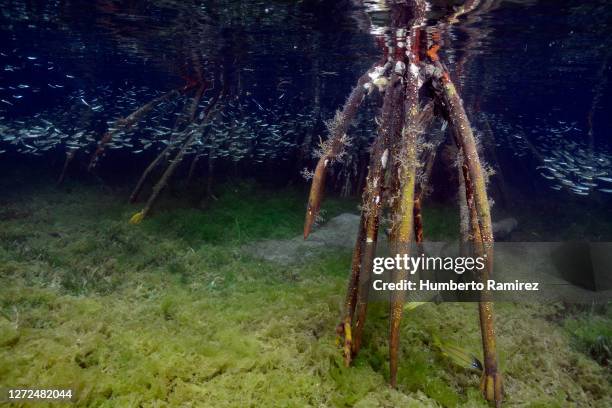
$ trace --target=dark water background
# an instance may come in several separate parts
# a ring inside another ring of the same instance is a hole
[[[325,134],[325,123],[343,103],[356,79],[381,56],[367,18],[384,21],[384,13],[374,13],[349,1],[216,1],[0,1],[0,169],[5,177],[24,184],[14,174],[58,176],[71,143],[79,149],[68,176],[112,184],[134,180],[163,147],[170,135],[158,126],[171,126],[186,98],[155,111],[107,152],[91,176],[86,170],[89,156],[109,124],[170,89],[182,86],[200,70],[206,75],[223,75],[232,102],[224,127],[234,123],[226,136],[220,129],[213,145],[206,141],[192,153],[203,158],[196,172],[205,176],[207,158],[213,152],[217,177],[253,177],[280,185],[299,182],[302,168],[315,166],[310,153]],[[515,216],[532,228],[522,239],[561,238],[566,228],[595,239],[612,239],[612,183],[604,180],[612,177],[612,51],[612,4],[608,1],[516,1],[496,1],[489,11],[466,18],[445,32],[442,54],[459,86],[475,130],[486,138],[485,157],[499,168],[491,189],[499,214]],[[330,184],[338,193],[350,178],[350,193],[358,194],[359,170],[367,160],[367,148],[374,134],[374,106],[366,106],[351,131],[355,140],[348,172],[335,171],[339,182]],[[231,138],[242,117],[252,125],[257,119],[277,129],[271,133],[264,129],[243,144],[252,127]],[[539,167],[567,161],[566,184],[561,184]],[[586,171],[602,178],[581,190],[569,188]],[[46,133],[28,139],[27,133],[37,126],[57,128],[64,138]],[[430,23],[453,7],[452,1],[434,3]],[[432,196],[432,201],[452,201],[453,189],[442,185]],[[434,184],[446,178],[443,168],[434,172]],[[580,164],[573,165],[566,156],[581,157]],[[152,141],[146,149],[141,144],[143,137]],[[186,163],[178,174],[189,171]]]

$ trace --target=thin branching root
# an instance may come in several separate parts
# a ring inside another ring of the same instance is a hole
[[[441,32],[425,33],[425,24],[428,5],[427,0],[389,1],[391,27],[379,31],[386,33],[382,39],[384,58],[361,77],[344,106],[327,123],[329,138],[322,142],[317,152],[318,162],[314,172],[307,174],[312,180],[304,229],[304,238],[308,237],[321,206],[327,170],[334,162],[339,161],[351,138],[347,133],[349,124],[364,96],[373,92],[381,93],[382,105],[375,121],[379,129],[370,150],[369,168],[362,197],[360,226],[354,249],[343,314],[336,330],[347,367],[363,347],[363,336],[368,306],[370,282],[381,220],[388,219],[391,228],[389,234],[391,251],[399,255],[410,255],[410,251],[422,251],[424,237],[423,200],[432,187],[430,183],[432,168],[445,130],[455,148],[455,163],[459,182],[460,228],[463,250],[478,256],[486,256],[486,266],[480,279],[486,280],[491,272],[493,257],[493,239],[487,183],[494,170],[483,162],[479,140],[472,130],[457,89],[439,56]],[[479,312],[484,354],[484,363],[481,389],[484,397],[499,407],[502,401],[502,378],[497,366],[493,305],[488,293],[482,292],[479,304]],[[389,340],[390,382],[393,387],[397,386],[399,361],[401,317],[405,309],[404,291],[392,293],[390,301],[390,323]],[[458,21],[458,17],[474,11],[479,2],[469,1],[435,29],[440,30]],[[438,114],[442,120],[442,132],[432,130]],[[393,278],[396,282],[406,278],[405,271],[394,271]]]

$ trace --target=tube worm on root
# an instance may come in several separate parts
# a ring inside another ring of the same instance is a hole
[[[380,69],[381,67],[376,66],[360,77],[344,105],[342,110],[337,112],[335,116],[328,124],[330,135],[329,139],[322,145],[322,153],[315,169],[310,191],[309,195],[304,227],[304,239],[306,239],[310,233],[313,225],[319,212],[325,188],[325,181],[327,168],[342,152],[347,139],[346,133],[362,102],[366,94],[368,89],[367,85],[371,79],[370,74]]]
[[[472,129],[464,109],[463,104],[447,71],[440,62],[435,50],[431,50],[427,53],[435,67],[434,74],[435,90],[446,110],[457,141],[462,153],[464,167],[466,171],[463,171],[473,241],[477,256],[484,256],[486,260],[481,280],[486,281],[491,274],[493,262],[493,237],[489,202],[486,190],[485,178]],[[502,378],[497,369],[497,363],[493,308],[493,304],[490,300],[490,295],[486,290],[481,292],[481,299],[479,303],[479,310],[485,365],[484,375],[481,384],[481,389],[485,398],[500,406],[502,399]],[[474,210],[470,210],[470,196],[473,192]]]
[[[210,102],[206,110],[207,111],[200,127],[191,131],[191,132],[170,164],[154,187],[152,193],[143,209],[132,216],[130,220],[130,224],[138,224],[146,217],[155,203],[161,192],[166,186],[170,178],[182,160],[187,149],[201,133],[200,131],[203,127],[211,118],[220,95],[219,92]]]

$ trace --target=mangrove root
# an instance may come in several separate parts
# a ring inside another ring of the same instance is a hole
[[[105,150],[105,147],[119,131],[131,129],[135,124],[143,118],[156,106],[164,101],[179,95],[182,92],[186,92],[196,85],[192,83],[192,85],[169,91],[147,103],[134,111],[126,117],[123,117],[116,120],[110,130],[105,133],[99,142],[89,162],[88,169],[90,171],[96,166],[97,162]]]
[[[330,135],[329,139],[322,145],[320,157],[315,169],[310,191],[307,208],[304,227],[304,240],[308,237],[319,213],[325,187],[325,179],[328,166],[342,154],[344,147],[348,140],[346,133],[362,102],[366,94],[367,90],[373,86],[371,82],[375,74],[383,68],[376,65],[365,74],[360,77],[344,105],[341,111],[338,111],[333,119],[328,123],[328,127]]]
[[[175,147],[175,143],[170,142],[162,151],[146,168],[140,178],[136,186],[130,195],[129,202],[134,203],[136,202],[149,175],[161,162],[167,159]],[[204,84],[203,86],[202,84],[194,96],[188,115],[190,123],[194,121],[199,103],[205,90]],[[179,125],[178,120],[174,130],[176,130]]]
[[[376,86],[384,94],[377,136],[373,141],[362,201],[362,210],[359,231],[354,249],[342,319],[337,327],[337,333],[345,338],[342,346],[345,364],[349,365],[361,348],[379,227],[385,208],[390,210],[391,227],[390,238],[392,252],[402,257],[416,250],[423,253],[423,231],[422,208],[439,142],[436,137],[424,133],[435,116],[434,102],[443,107],[457,147],[462,254],[472,249],[474,256],[485,257],[485,267],[480,279],[486,280],[492,273],[493,247],[490,208],[485,182],[486,178],[479,155],[475,138],[461,100],[447,70],[436,55],[440,45],[435,44],[423,53],[429,60],[421,59],[420,44],[431,39],[424,32],[427,2],[423,0],[387,2],[390,9],[392,26],[381,37],[386,63],[377,65],[362,77],[343,108],[330,126],[330,139],[325,143],[313,177],[304,227],[304,238],[309,234],[321,204],[327,167],[342,154],[351,113],[355,111],[365,93],[363,88]],[[481,384],[484,397],[500,406],[502,399],[502,379],[497,367],[492,302],[488,291],[480,293],[479,311],[484,357],[484,374]],[[391,385],[396,387],[399,362],[401,317],[405,307],[405,292],[393,291],[390,298],[389,352]],[[476,10],[481,1],[469,0],[445,21],[451,25],[461,16]],[[420,110],[420,89],[423,83],[433,86],[433,100]],[[392,279],[397,283],[407,278],[407,270],[393,270]],[[431,36],[437,42],[440,36]]]
[[[221,93],[217,93],[215,97],[210,102],[207,108],[207,111],[201,124],[195,129],[190,130],[190,133],[170,164],[154,187],[151,195],[142,210],[134,215],[130,220],[130,223],[137,224],[143,220],[147,216],[171,177],[178,166],[181,162],[187,150],[198,136],[200,136],[204,127],[209,121],[214,112],[216,112],[215,107]]]
[[[435,68],[435,88],[449,118],[458,145],[461,150],[463,162],[463,180],[466,191],[467,208],[470,220],[471,238],[477,256],[481,256],[486,259],[485,266],[481,276],[481,281],[486,281],[491,275],[493,263],[493,237],[489,201],[486,189],[485,177],[474,136],[462,102],[450,77],[449,73],[437,58],[433,56],[432,61]],[[485,368],[482,383],[483,396],[488,400],[500,405],[502,400],[502,381],[501,376],[497,371],[497,362],[493,307],[488,291],[484,290],[481,294],[479,309]]]
[[[71,150],[66,153],[66,158],[63,166],[62,171],[58,179],[57,184],[58,186],[62,184],[65,178],[69,165],[74,158],[76,154],[76,150]]]

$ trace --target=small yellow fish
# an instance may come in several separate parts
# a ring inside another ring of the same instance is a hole
[[[420,306],[430,302],[406,302],[404,305],[404,310],[406,311],[410,311],[415,309]]]
[[[450,359],[455,364],[467,369],[471,369],[479,371],[483,370],[482,364],[478,358],[471,353],[455,345],[441,342],[439,338],[435,335],[433,335],[433,345],[440,350],[442,354]]]
[[[139,224],[143,219],[144,217],[144,211],[140,211],[136,213],[130,218],[129,223],[133,225]]]

